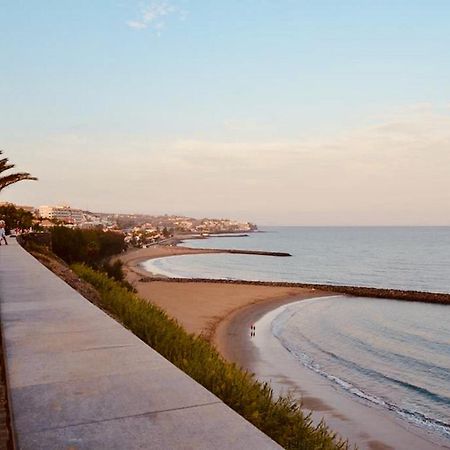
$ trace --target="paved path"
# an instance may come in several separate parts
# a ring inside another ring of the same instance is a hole
[[[217,398],[88,301],[47,269],[10,238],[10,246],[0,246],[0,311],[13,418],[18,448],[26,450],[130,449],[281,449],[278,445],[229,408]]]

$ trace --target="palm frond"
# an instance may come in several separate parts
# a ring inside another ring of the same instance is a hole
[[[12,184],[25,180],[37,180],[37,178],[30,175],[30,173],[24,172],[17,172],[19,173],[14,173],[3,176],[0,176],[0,191]],[[8,158],[0,158],[0,174],[15,167],[15,165],[9,162]],[[3,150],[0,150],[0,155],[3,155]]]

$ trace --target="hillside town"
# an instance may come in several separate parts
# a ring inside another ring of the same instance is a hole
[[[35,231],[57,226],[63,226],[71,228],[90,229],[98,229],[123,233],[125,242],[131,246],[138,247],[144,247],[164,242],[170,243],[189,236],[205,237],[216,234],[239,233],[246,233],[256,231],[256,224],[228,219],[203,218],[199,219],[180,215],[155,215],[98,213],[75,208],[68,205],[42,205],[38,207],[23,205],[17,205],[6,202],[0,202],[0,208],[11,206],[24,211],[32,215],[32,227]]]

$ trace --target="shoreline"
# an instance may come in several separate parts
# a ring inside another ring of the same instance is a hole
[[[430,441],[420,429],[413,429],[384,410],[362,404],[345,393],[339,392],[327,381],[304,367],[300,368],[302,376],[299,384],[294,372],[300,369],[284,359],[279,365],[285,374],[263,365],[268,361],[249,337],[250,325],[273,313],[276,309],[297,301],[319,297],[351,294],[363,296],[383,297],[389,291],[392,299],[438,303],[450,303],[450,295],[342,286],[331,286],[300,283],[266,282],[180,278],[166,278],[149,273],[138,265],[145,260],[179,255],[215,253],[215,251],[182,247],[155,247],[130,252],[116,258],[122,259],[127,278],[137,289],[140,295],[161,307],[189,331],[203,336],[214,344],[225,359],[236,363],[244,369],[256,374],[257,378],[263,381],[271,381],[271,385],[276,386],[275,393],[288,386],[301,400],[306,411],[311,411],[314,422],[318,423],[323,417],[332,430],[336,431],[352,444],[356,444],[363,450],[386,450],[397,449],[426,450],[436,448],[450,448]],[[269,338],[266,345],[272,345]],[[271,376],[265,376],[268,369]]]
[[[305,411],[312,414],[313,422],[318,423],[323,419],[330,428],[352,444],[356,444],[360,450],[430,450],[440,448],[450,448],[445,440],[403,420],[381,407],[364,402],[337,388],[328,381],[299,363],[289,353],[272,335],[270,327],[271,322],[283,309],[296,302],[296,299],[281,299],[246,306],[228,316],[219,324],[213,337],[213,342],[223,356],[256,376],[261,382],[269,382],[275,394],[291,394],[300,400]],[[250,338],[248,331],[250,324],[256,324],[256,338]],[[317,297],[333,297],[328,293],[318,293]],[[298,301],[314,300],[305,298]]]
[[[203,335],[206,339],[211,340],[216,328],[222,320],[239,309],[250,304],[255,304],[266,301],[280,301],[315,295],[315,290],[289,286],[261,286],[243,283],[223,284],[208,280],[200,282],[182,283],[166,277],[155,276],[138,265],[145,260],[178,255],[212,253],[196,249],[173,247],[151,247],[144,249],[130,252],[126,254],[117,256],[112,260],[121,259],[124,264],[123,268],[127,279],[137,290],[139,295],[161,307],[170,315],[180,322],[185,328],[189,332]]]

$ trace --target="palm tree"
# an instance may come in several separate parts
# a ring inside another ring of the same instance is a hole
[[[17,173],[12,173],[4,175],[0,175],[0,191],[12,184],[25,180],[37,180],[37,178],[32,176],[28,173],[24,172]],[[14,164],[9,163],[8,158],[2,158],[0,161],[0,174],[6,171],[15,167]],[[4,152],[0,150],[0,156]]]

